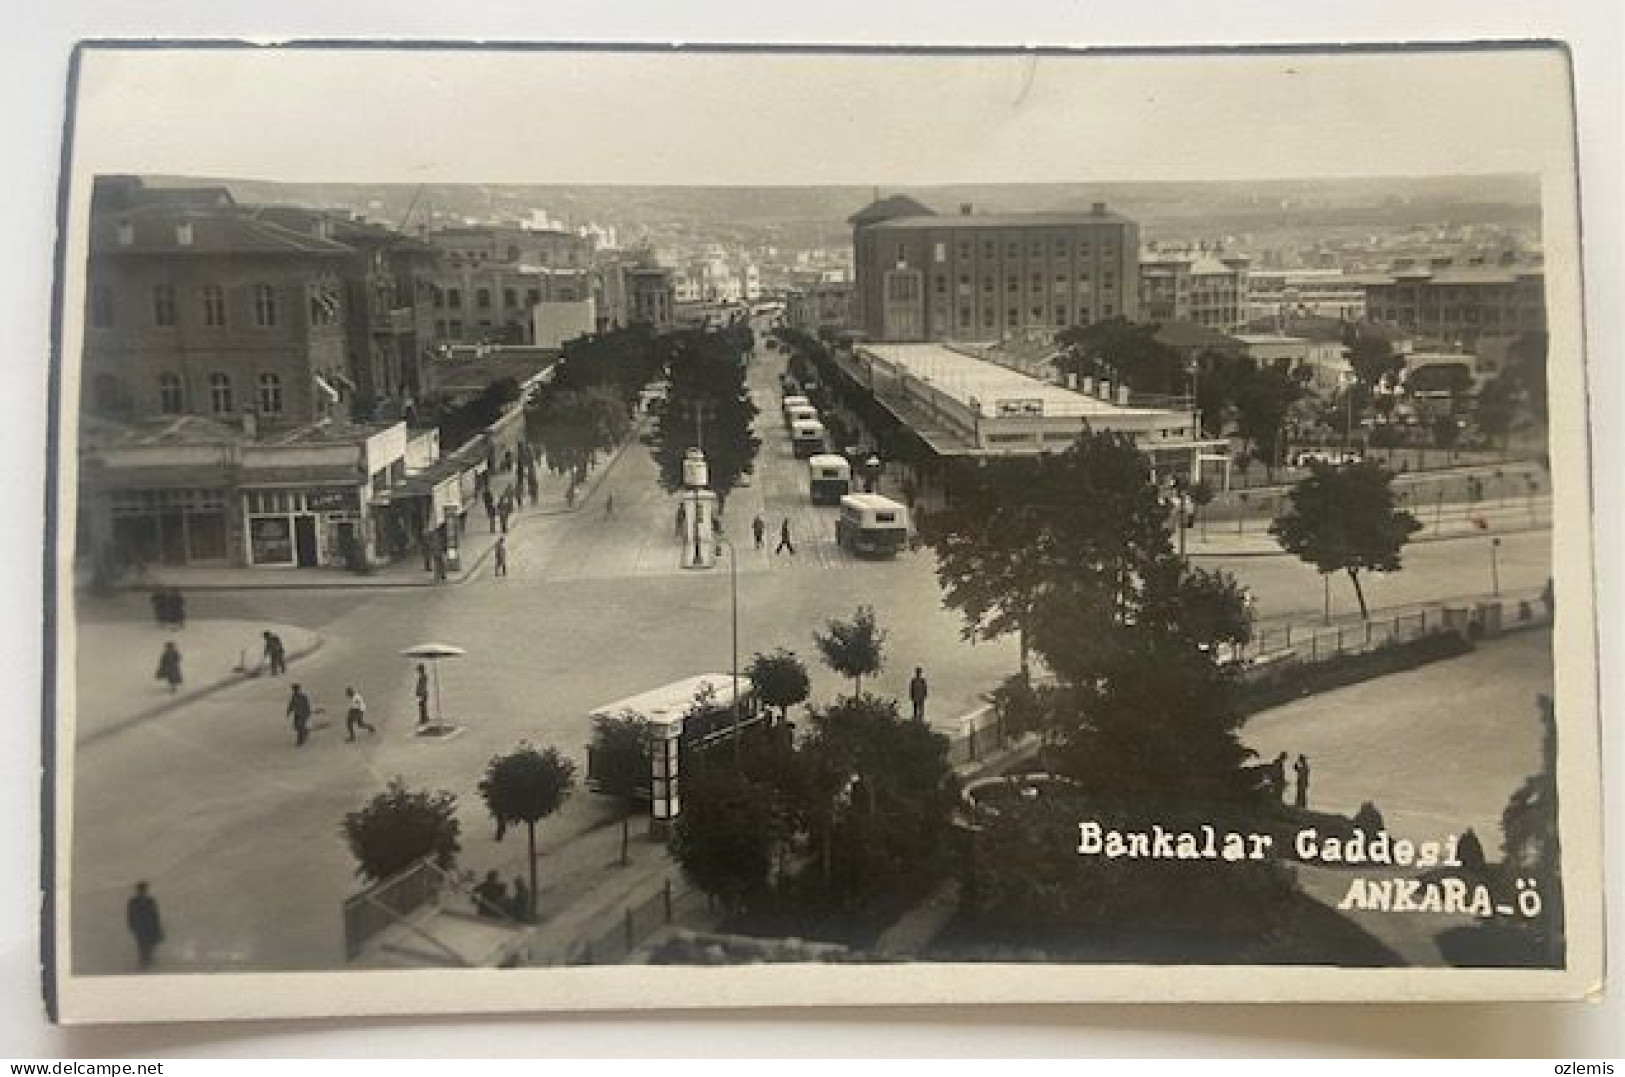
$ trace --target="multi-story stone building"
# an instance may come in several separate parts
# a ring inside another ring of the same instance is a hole
[[[1139,315],[1139,225],[1095,203],[1088,213],[976,214],[965,204],[957,216],[941,215],[905,195],[879,200],[852,216],[855,281],[853,296],[853,326],[875,341],[992,341],[1019,335],[1053,335],[1057,330],[1119,316],[1134,318]]]
[[[1544,271],[1538,256],[1526,262],[1507,254],[1494,264],[1484,259],[1474,259],[1462,266],[1450,258],[1433,258],[1426,264],[1409,263],[1395,264],[1390,273],[1367,286],[1367,314],[1372,321],[1394,325],[1423,338],[1451,344],[1473,345],[1481,336],[1505,336],[1546,330]]]
[[[386,393],[415,386],[415,336],[399,302],[400,277],[423,254],[397,236],[329,213],[239,206],[222,189],[151,189],[134,177],[107,177],[96,184],[90,223],[78,449],[77,551],[104,564],[312,566],[374,563],[394,554],[430,513],[425,501],[395,496],[406,477],[409,434],[402,421],[353,422],[351,405],[359,388]],[[372,290],[388,284],[387,303],[371,306]]]
[[[90,226],[85,343],[82,373],[83,407],[90,413],[118,419],[195,414],[237,423],[246,414],[257,425],[293,425],[329,417],[343,394],[335,379],[349,374],[344,269],[355,251],[334,239],[326,225],[306,231],[289,228],[228,203],[189,204],[171,192],[160,202],[144,200],[139,180],[128,183],[109,182],[98,188]]]
[[[489,227],[462,227],[426,233],[422,239],[444,253],[433,285],[433,331],[441,343],[488,343],[533,344],[533,309],[540,303],[578,304],[593,298],[591,240],[568,232]]]
[[[1199,245],[1195,247],[1149,247],[1141,252],[1139,269],[1140,317],[1151,322],[1187,321],[1225,332],[1237,330],[1247,321],[1248,268],[1251,260],[1244,256],[1226,255],[1220,249]]]
[[[793,287],[787,292],[785,318],[789,325],[804,332],[815,334],[822,330],[839,331],[851,328],[853,285],[851,281],[818,281]]]

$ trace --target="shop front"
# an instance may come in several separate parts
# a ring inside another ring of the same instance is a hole
[[[298,488],[248,489],[243,491],[243,509],[246,563],[255,567],[314,567],[345,564],[354,550],[364,550],[369,543],[358,484]]]

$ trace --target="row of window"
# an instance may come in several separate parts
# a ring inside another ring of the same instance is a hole
[[[1055,258],[1071,257],[1072,243],[1066,239],[1049,240],[1035,239],[1026,244],[1030,257],[1041,258],[1048,252]],[[945,263],[948,259],[948,242],[934,242],[932,253],[934,263]],[[997,259],[999,251],[998,241],[988,239],[982,243],[982,257],[986,260]],[[962,240],[957,243],[957,257],[964,262],[972,258],[974,249],[972,241]],[[1005,243],[1005,258],[1020,258],[1023,245],[1021,241],[1012,240]],[[1100,247],[1101,256],[1107,259],[1115,258],[1117,253],[1116,244],[1104,241]],[[1090,241],[1084,240],[1077,243],[1077,255],[1087,258],[1093,253]],[[907,262],[908,245],[900,242],[897,246],[897,262]]]
[[[94,381],[95,407],[105,414],[131,411],[132,402],[124,382],[114,374],[102,373]],[[159,409],[165,414],[183,414],[188,411],[186,386],[180,375],[165,371],[158,376]],[[276,373],[265,372],[258,376],[255,398],[256,408],[260,414],[275,416],[283,412],[284,402],[281,378]],[[231,375],[219,371],[209,374],[208,385],[210,412],[216,415],[225,415],[236,411],[235,387]]]
[[[449,288],[436,292],[434,302],[435,308],[463,309],[463,292],[457,288]],[[486,288],[476,289],[474,305],[476,309],[488,310],[493,308],[493,290]],[[518,290],[509,288],[502,290],[502,304],[505,309],[514,309],[520,307]],[[525,308],[537,306],[541,301],[541,292],[536,289],[528,289],[525,293]],[[576,299],[574,290],[566,288],[559,291],[557,301],[572,302]]]
[[[257,328],[274,328],[280,324],[282,313],[279,291],[275,285],[261,282],[250,287],[252,325]],[[318,326],[338,324],[342,316],[342,301],[335,283],[310,287],[308,296],[310,324]],[[198,289],[195,297],[202,325],[212,328],[225,328],[228,323],[227,293],[221,284],[207,284]],[[173,328],[179,323],[180,303],[179,290],[172,284],[162,283],[153,286],[150,297],[151,325],[160,328]],[[98,284],[91,291],[91,323],[94,328],[105,329],[115,328],[118,322],[116,297],[113,288]]]

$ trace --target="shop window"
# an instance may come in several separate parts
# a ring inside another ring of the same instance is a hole
[[[233,389],[231,379],[228,375],[222,372],[214,372],[209,376],[211,411],[217,415],[230,413],[234,410]]]
[[[159,378],[160,408],[164,414],[179,414],[185,411],[184,385],[179,375],[171,372],[164,372]]]
[[[267,372],[259,375],[257,401],[259,413],[267,415],[280,415],[283,409],[283,398],[281,381],[279,375]]]

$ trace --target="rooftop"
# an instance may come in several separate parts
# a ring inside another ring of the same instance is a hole
[[[1125,216],[1103,210],[1099,212],[1038,212],[993,214],[921,215],[884,219],[870,226],[876,230],[895,230],[981,228],[1050,227],[1084,226],[1107,223],[1118,224],[1135,223]]]
[[[123,447],[203,447],[229,445],[266,448],[358,443],[389,428],[389,424],[356,424],[345,421],[330,421],[305,424],[295,427],[262,427],[253,438],[239,426],[200,416],[186,416],[120,421],[87,415],[82,420],[80,436],[83,444],[100,448]]]
[[[1152,409],[1122,407],[1027,375],[940,344],[871,344],[862,345],[863,349],[899,367],[963,405],[989,417],[999,415],[999,404],[1034,401],[1041,403],[1043,416],[1052,417],[1092,417],[1151,413]]]
[[[149,204],[96,215],[91,223],[89,244],[93,254],[156,253],[217,254],[228,253],[291,253],[321,255],[344,255],[352,249],[341,242],[294,229],[233,208],[208,208]]]

